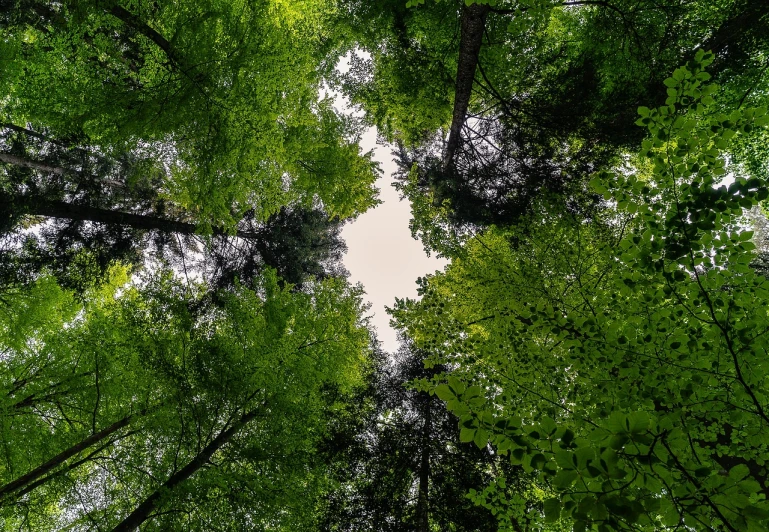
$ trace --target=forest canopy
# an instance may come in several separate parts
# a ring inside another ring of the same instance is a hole
[[[769,15],[764,0],[413,0],[72,1],[1,0],[0,16],[0,523],[5,530],[566,531],[763,531],[769,529],[769,254],[767,128],[769,121]],[[377,205],[378,165],[359,142],[370,125],[390,144],[398,167],[393,184],[412,207],[411,231],[427,250],[450,260],[444,271],[418,278],[419,298],[395,300],[389,311],[402,345],[394,354],[382,351],[368,317],[364,288],[347,280],[341,227]],[[335,109],[329,89],[349,99],[351,110]]]

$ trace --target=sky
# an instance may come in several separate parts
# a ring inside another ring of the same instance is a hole
[[[408,201],[400,199],[398,193],[392,186],[395,165],[390,146],[377,145],[377,130],[372,127],[367,130],[360,142],[363,152],[374,151],[374,158],[384,172],[377,182],[381,204],[344,226],[342,235],[349,248],[342,262],[350,273],[350,282],[363,284],[367,294],[366,298],[371,304],[369,315],[384,350],[393,353],[398,347],[396,332],[389,325],[389,317],[384,307],[393,305],[396,298],[417,298],[416,278],[442,269],[449,261],[433,256],[428,257],[420,241],[413,239],[408,225],[411,215]],[[350,108],[349,102],[337,92],[325,88],[323,92],[334,98],[334,106],[340,112],[361,115]],[[343,56],[337,65],[337,69],[341,74],[349,70],[350,56]],[[370,57],[367,53],[359,50],[355,53],[364,58]]]
[[[397,349],[398,345],[395,331],[389,326],[389,319],[384,306],[393,306],[395,298],[416,297],[416,278],[441,269],[449,262],[432,256],[428,258],[420,241],[412,238],[408,225],[410,218],[410,204],[405,200],[400,200],[398,193],[391,185],[395,167],[389,146],[376,146],[376,129],[370,128],[360,142],[364,151],[374,150],[374,158],[379,162],[384,173],[377,183],[382,204],[360,216],[353,222],[344,227],[342,235],[347,243],[348,251],[343,261],[350,274],[350,282],[363,284],[367,294],[366,298],[372,304],[369,314],[373,316],[371,322],[384,349],[392,353]]]

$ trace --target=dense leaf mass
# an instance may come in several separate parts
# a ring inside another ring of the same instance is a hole
[[[697,49],[712,50],[716,56],[710,70],[725,91],[719,101],[726,109],[760,99],[765,90],[766,50],[769,46],[765,5],[759,0],[717,2],[645,1],[569,2],[536,0],[520,2],[468,2],[470,8],[454,2],[428,2],[414,10],[379,2],[356,9],[356,44],[371,55],[368,61],[360,60],[339,82],[388,139],[400,141],[415,152],[404,160],[419,163],[417,186],[404,190],[413,203],[425,196],[440,207],[446,202],[452,214],[448,219],[434,213],[427,226],[442,222],[460,228],[465,224],[511,224],[526,214],[538,194],[565,191],[568,202],[595,169],[617,162],[640,143],[644,133],[634,126],[636,107],[661,105],[667,96],[662,81],[679,65],[692,59]],[[412,82],[415,67],[425,72],[419,83]],[[478,47],[478,52],[463,54],[463,50]],[[428,226],[417,233],[430,233]]]
[[[741,228],[742,212],[769,197],[766,181],[737,174],[731,186],[717,186],[727,169],[725,154],[734,135],[769,125],[766,107],[738,109],[729,115],[713,110],[716,87],[703,67],[713,61],[713,54],[699,52],[691,69],[679,68],[665,82],[669,96],[665,107],[639,109],[639,124],[647,130],[635,172],[598,172],[590,185],[617,205],[589,221],[544,203],[520,228],[491,228],[470,240],[446,272],[425,281],[422,301],[401,302],[393,314],[419,345],[433,353],[433,362],[453,365],[446,384],[439,378],[423,386],[445,397],[449,409],[459,417],[460,437],[483,447],[489,443],[525,471],[538,473],[534,485],[546,495],[543,522],[564,522],[576,530],[661,529],[687,526],[695,529],[760,530],[768,523],[765,431],[768,427],[765,351],[767,279],[753,268],[753,232]],[[527,516],[513,505],[507,506],[508,518],[520,522]]]
[[[82,1],[0,0],[0,527],[4,530],[178,530],[608,532],[616,530],[762,532],[769,529],[769,222],[764,214],[769,200],[769,11],[764,0],[266,0]],[[376,204],[377,163],[358,144],[367,125],[395,147],[395,186],[412,206],[412,236],[451,261],[444,270],[418,279],[419,298],[397,299],[389,311],[402,343],[397,353],[384,353],[368,320],[363,288],[347,283],[341,227]],[[335,109],[329,88],[348,98],[356,113]]]

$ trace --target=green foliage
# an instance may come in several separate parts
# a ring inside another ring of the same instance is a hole
[[[53,137],[91,143],[106,154],[133,151],[156,161],[165,175],[159,192],[192,214],[202,230],[235,224],[243,213],[254,208],[262,221],[289,203],[309,207],[320,202],[331,215],[350,218],[376,204],[376,168],[369,155],[361,154],[356,142],[359,132],[354,123],[334,113],[328,100],[319,99],[327,51],[326,26],[335,9],[330,2],[308,0],[290,3],[214,2],[144,4],[111,2],[49,3],[30,1],[23,16],[13,17],[2,25],[6,71],[2,92],[4,121],[47,129]]]
[[[539,195],[561,196],[567,208],[582,210],[586,217],[594,206],[585,186],[588,175],[622,162],[626,152],[636,150],[644,131],[633,126],[638,103],[660,106],[667,96],[662,82],[675,67],[693,58],[697,48],[712,47],[716,58],[711,71],[722,87],[719,97],[721,109],[754,104],[766,94],[766,50],[769,38],[762,0],[680,2],[676,0],[655,1],[567,2],[538,1],[512,2],[502,0],[467,9],[459,2],[427,2],[414,9],[388,2],[346,3],[354,13],[350,48],[367,50],[371,59],[358,58],[340,86],[386,138],[403,144],[411,156],[401,159],[402,191],[414,206],[414,227],[428,249],[442,253],[435,231],[467,232],[468,226],[509,225],[528,214]],[[765,161],[762,135],[755,130],[732,153],[756,173]],[[476,64],[467,35],[462,36],[463,21],[481,17],[484,32],[475,31],[475,43],[481,47]],[[419,179],[405,184],[415,161]]]
[[[488,455],[485,450],[459,444],[455,420],[436,396],[407,386],[410,380],[428,377],[439,372],[441,368],[424,368],[422,354],[412,349],[409,340],[403,339],[399,350],[382,359],[382,364],[372,376],[372,388],[357,408],[358,429],[342,452],[339,475],[340,487],[331,494],[323,530],[395,532],[406,529],[413,530],[428,529],[464,531],[496,530],[496,519],[490,510],[475,504],[466,494],[480,491],[494,477],[488,469],[491,463],[496,470],[510,472],[511,481],[506,493],[514,492],[516,477],[512,467]]]
[[[334,77],[337,87],[350,98],[352,105],[363,107],[368,122],[377,126],[378,133],[389,141],[397,139],[412,145],[450,121],[452,105],[453,77],[456,72],[454,20],[457,12],[452,2],[444,2],[426,9],[408,9],[403,0],[390,0],[374,3],[355,0],[343,0],[341,4],[341,13],[337,23],[347,36],[346,50],[351,58],[349,72]],[[363,57],[361,51],[369,54],[371,58]]]
[[[704,69],[714,56],[700,51],[694,60],[665,80],[669,99],[657,109],[639,108],[639,123],[649,131],[638,160],[638,174],[600,172],[591,184],[617,207],[588,223],[544,205],[525,223],[525,237],[512,249],[507,241],[516,230],[490,229],[470,240],[445,274],[427,279],[421,302],[403,301],[392,311],[397,321],[423,347],[434,353],[433,361],[454,366],[449,382],[429,385],[459,418],[460,439],[481,446],[491,443],[497,451],[536,476],[531,489],[544,493],[541,518],[547,523],[563,521],[575,530],[662,529],[684,526],[699,530],[764,530],[769,524],[768,483],[764,462],[767,451],[767,367],[765,359],[767,280],[750,269],[753,252],[752,233],[741,228],[741,214],[769,195],[766,179],[736,177],[729,187],[716,185],[722,176],[740,170],[728,165],[725,153],[736,136],[767,126],[766,108],[743,108],[728,114],[719,111],[712,97],[717,91]],[[497,511],[520,517],[513,503],[496,502]]]
[[[295,530],[314,529],[315,513],[304,511],[316,505],[329,485],[324,465],[314,454],[339,406],[362,381],[366,370],[369,334],[361,322],[360,292],[337,279],[309,285],[301,292],[281,288],[274,273],[263,276],[255,286],[222,293],[217,308],[204,305],[205,286],[184,286],[167,273],[149,276],[133,286],[116,272],[113,283],[89,294],[80,306],[46,278],[24,291],[3,297],[20,313],[2,321],[2,401],[0,416],[4,452],[0,461],[0,515],[5,529],[46,530],[84,526],[113,527],[154,493],[161,493],[156,512],[141,528],[163,530],[190,527],[215,530],[245,530],[260,525]],[[199,462],[186,480],[169,486],[166,481],[194,462],[202,449],[230,429],[234,431],[205,464]],[[335,388],[337,406],[328,403],[327,388]],[[32,301],[47,313],[42,314],[24,301]],[[235,422],[250,411],[248,422]],[[51,459],[53,465],[37,473]]]
[[[3,238],[0,297],[0,521],[4,529],[282,530],[423,528],[525,530],[766,530],[769,526],[769,450],[768,279],[756,271],[756,247],[742,215],[769,198],[766,170],[766,10],[763,0],[559,2],[549,0],[383,1],[340,0],[158,2],[9,0],[0,11],[0,158],[0,222]],[[387,380],[378,391],[365,389],[371,342],[359,289],[328,275],[327,263],[339,256],[338,223],[375,205],[377,166],[357,146],[364,121],[400,147],[400,190],[413,204],[412,231],[428,248],[454,260],[446,272],[419,280],[421,301],[398,300],[391,314],[426,359],[427,368]],[[178,247],[185,275],[184,250],[202,242],[217,256],[200,270],[218,285],[184,282],[163,269],[135,276],[114,261],[136,262],[150,233],[162,263]],[[320,93],[328,81],[365,112],[362,120],[340,116]],[[470,12],[480,58],[463,61],[463,22]],[[41,229],[47,248],[27,231],[43,217],[56,218]],[[349,73],[332,72],[339,55],[351,51]],[[446,130],[460,136],[446,163]],[[232,254],[233,241],[264,237]],[[135,216],[131,231],[115,215]]]

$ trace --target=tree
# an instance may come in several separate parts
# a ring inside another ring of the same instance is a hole
[[[667,96],[661,82],[678,65],[692,59],[697,48],[712,49],[717,56],[712,71],[725,90],[720,100],[725,108],[761,99],[764,65],[761,58],[767,42],[765,14],[760,1],[725,2],[714,10],[711,2],[673,2],[472,2],[469,7],[456,2],[413,2],[417,9],[377,9],[351,3],[366,28],[355,33],[356,44],[371,54],[370,63],[355,66],[341,85],[391,140],[401,140],[411,152],[404,152],[401,178],[405,178],[416,162],[414,180],[402,189],[413,203],[432,202],[434,209],[422,223],[415,214],[415,230],[427,236],[438,223],[460,230],[492,224],[511,224],[526,213],[539,194],[561,196],[568,208],[591,211],[596,198],[586,193],[585,176],[617,163],[642,140],[637,128],[632,127],[636,107],[643,104],[661,105]],[[415,82],[415,65],[429,65],[436,71]],[[758,135],[746,152],[745,159],[760,159]],[[425,56],[415,64],[414,54]]]
[[[330,217],[317,208],[310,210],[297,206],[282,209],[263,222],[257,219],[254,209],[243,214],[235,228],[211,227],[209,236],[203,235],[192,214],[169,203],[155,187],[163,186],[162,170],[153,167],[153,161],[139,158],[132,152],[116,158],[104,156],[92,147],[69,148],[39,132],[7,125],[5,129],[7,150],[5,154],[6,169],[0,201],[5,216],[2,279],[4,283],[27,282],[47,268],[66,286],[83,288],[103,275],[114,261],[141,266],[148,251],[188,273],[201,273],[216,286],[223,287],[238,279],[247,282],[266,266],[274,267],[286,282],[300,284],[312,276],[320,277],[341,271],[335,266],[345,248],[339,236],[342,220]],[[202,250],[204,263],[195,258]]]
[[[326,55],[335,42],[327,39],[327,22],[334,8],[331,3],[311,0],[298,4],[274,6],[250,2],[196,2],[139,6],[114,2],[47,3],[34,1],[13,3],[1,26],[6,57],[2,86],[4,121],[19,129],[29,125],[55,139],[94,147],[105,156],[134,152],[160,172],[159,193],[174,206],[190,212],[197,226],[232,228],[246,211],[254,210],[261,222],[284,206],[297,204],[309,209],[321,203],[330,216],[351,217],[375,204],[375,169],[368,155],[361,155],[355,140],[359,133],[354,121],[335,114],[328,100],[319,100],[318,93],[328,69]]]
[[[327,387],[337,389],[336,402],[340,405],[363,377],[367,367],[368,333],[360,321],[360,293],[336,278],[295,291],[280,287],[273,272],[260,277],[259,284],[220,293],[221,305],[201,308],[197,301],[206,294],[200,287],[181,284],[166,273],[146,278],[141,288],[125,285],[125,275],[78,304],[48,278],[10,296],[21,302],[48,294],[39,304],[62,311],[29,327],[26,309],[8,305],[3,324],[3,438],[5,452],[0,470],[0,497],[5,528],[55,529],[67,526],[120,530],[198,528],[213,530],[251,529],[255,526],[290,526],[292,530],[312,529],[316,516],[305,508],[315,506],[326,488],[325,465],[317,461],[314,450],[326,432],[336,407],[327,402]],[[23,342],[14,342],[11,330],[23,335]]]
[[[541,516],[544,522],[560,522],[575,530],[653,530],[686,526],[698,530],[762,530],[769,519],[765,498],[769,484],[763,466],[766,419],[764,346],[766,279],[750,267],[755,246],[739,222],[744,210],[769,197],[765,179],[737,177],[732,185],[716,187],[721,175],[739,168],[727,166],[724,155],[733,136],[767,125],[766,108],[743,108],[728,115],[714,110],[713,94],[718,90],[702,67],[714,59],[711,54],[698,53],[695,68],[679,68],[664,83],[671,91],[665,106],[651,110],[642,106],[638,123],[648,130],[635,170],[600,175],[593,180],[595,190],[616,202],[616,211],[590,224],[544,206],[528,221],[522,244],[511,249],[507,230],[492,230],[476,237],[445,275],[429,279],[422,302],[403,302],[394,314],[420,345],[437,353],[433,361],[456,365],[448,384],[439,380],[431,386],[460,418],[460,439],[484,446],[490,441],[499,453],[537,475],[536,485],[546,494]],[[518,517],[515,505],[500,503],[496,507]]]
[[[317,506],[328,487],[327,466],[314,453],[346,400],[367,371],[369,336],[362,318],[360,291],[339,278],[340,225],[375,204],[377,166],[358,147],[360,124],[335,112],[319,93],[333,61],[337,37],[327,23],[336,8],[332,2],[310,0],[291,4],[248,2],[137,4],[133,2],[5,2],[0,19],[2,122],[0,136],[0,230],[2,234],[1,411],[4,453],[0,467],[0,512],[4,529],[184,529],[229,530],[263,528],[314,529]],[[126,268],[160,258],[141,275]]]
[[[460,445],[456,432],[456,420],[435,396],[409,388],[412,381],[429,378],[443,369],[439,367],[428,369],[424,367],[424,354],[414,349],[409,340],[402,336],[401,349],[388,361],[384,361],[370,391],[376,406],[367,411],[368,416],[357,418],[361,425],[354,436],[347,440],[340,473],[341,485],[332,495],[323,529],[345,531],[370,530],[416,531],[443,530],[471,531],[496,529],[496,520],[489,510],[474,505],[467,493],[482,491],[497,470],[511,470],[486,451]],[[510,487],[514,490],[515,478],[513,473]]]

